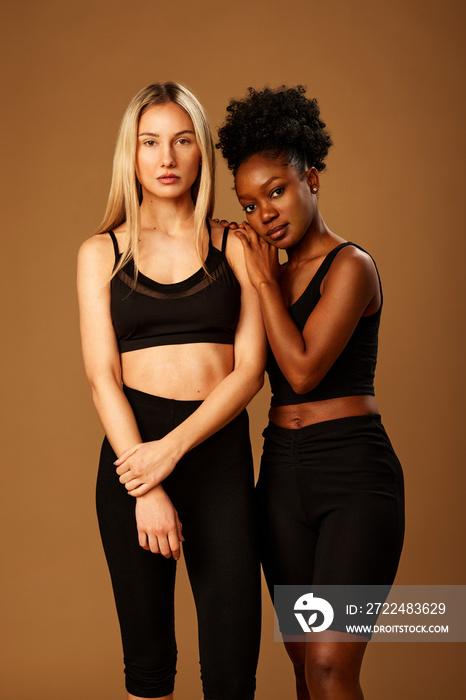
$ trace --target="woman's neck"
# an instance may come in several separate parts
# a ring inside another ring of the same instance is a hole
[[[288,255],[288,262],[292,267],[297,266],[324,253],[328,247],[330,241],[334,239],[337,241],[338,237],[327,227],[319,211],[318,211],[314,217],[307,231],[298,243],[287,251]]]
[[[141,224],[141,230],[157,230],[161,232],[169,232],[181,228],[192,227],[194,223],[194,216],[195,206],[192,200],[190,192],[188,195],[174,199],[168,199],[156,198],[150,195],[144,196],[140,206]]]

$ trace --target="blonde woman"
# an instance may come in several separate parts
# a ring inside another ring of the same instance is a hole
[[[104,222],[97,233],[81,246],[78,262],[78,290],[84,363],[94,402],[106,434],[102,448],[97,486],[97,507],[101,534],[113,586],[122,635],[128,698],[173,698],[176,655],[174,628],[174,582],[181,541],[197,609],[201,671],[205,699],[244,700],[253,699],[260,629],[259,568],[254,529],[252,463],[245,407],[263,383],[265,344],[257,294],[248,279],[241,242],[207,217],[212,216],[214,193],[214,156],[211,134],[203,108],[191,92],[175,82],[147,86],[133,98],[123,118],[115,154],[112,186]]]

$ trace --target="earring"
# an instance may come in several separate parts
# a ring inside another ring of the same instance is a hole
[[[319,188],[318,187],[314,185],[311,190],[312,192],[312,193],[316,194],[317,193]]]

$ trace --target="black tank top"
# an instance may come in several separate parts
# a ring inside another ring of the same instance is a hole
[[[149,347],[203,342],[226,344],[233,344],[236,327],[239,319],[241,290],[240,285],[227,261],[225,253],[228,229],[224,231],[221,251],[214,247],[211,240],[211,230],[208,220],[209,247],[205,265],[209,275],[202,268],[185,280],[171,284],[161,284],[140,273],[134,283],[134,264],[131,259],[111,280],[111,314],[120,353]],[[114,231],[108,231],[114,244],[116,267],[121,257]]]
[[[378,337],[382,303],[382,297],[379,309],[372,315],[361,317],[345,348],[322,380],[314,389],[304,394],[296,394],[282,373],[269,346],[267,368],[272,391],[271,406],[282,406],[356,395],[374,395],[374,377],[377,359]],[[304,329],[307,320],[321,297],[320,290],[321,283],[337,253],[344,247],[350,245],[363,249],[353,243],[345,242],[336,247],[327,255],[302,295],[287,309],[300,331]]]

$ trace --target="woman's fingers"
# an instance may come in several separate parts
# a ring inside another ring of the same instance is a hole
[[[156,477],[151,474],[147,476],[144,475],[140,466],[127,460],[124,465],[120,466],[117,470],[117,474],[120,474],[119,479],[120,483],[126,486],[127,490],[131,491],[145,484],[149,489],[156,485]]]
[[[235,233],[243,242],[247,242],[248,246],[251,251],[254,251],[260,248],[262,240],[258,235],[254,229],[246,222],[242,222],[241,226]]]
[[[172,550],[170,538],[170,534],[162,536],[160,534],[158,537],[158,544],[160,553],[166,558],[170,558],[172,555],[176,558],[179,558],[179,543],[177,546],[177,552],[178,556],[175,557]],[[176,552],[176,546],[175,549]]]
[[[131,471],[127,471],[121,476],[119,478],[120,483],[124,485],[128,491],[132,491],[137,488],[144,485],[148,487],[147,490],[154,487],[156,485],[155,480],[153,477],[147,479],[147,480],[143,477],[137,476]]]
[[[180,558],[180,541],[177,533],[173,531],[168,534],[168,543],[171,554],[176,561]]]
[[[148,538],[146,533],[144,532],[139,532],[138,534],[138,538],[139,544],[142,548],[148,551],[150,548],[148,542]]]
[[[216,223],[221,225],[226,228],[236,229],[238,226],[237,222],[233,221],[230,222],[224,219],[220,220],[216,218],[211,219]]]
[[[131,488],[131,481],[126,487],[130,496],[137,497],[141,496],[147,493],[151,490],[152,486],[150,484],[146,484],[138,482],[140,484]]]
[[[246,221],[241,225],[243,225],[250,241],[252,245],[256,245],[259,246],[263,241],[263,240],[251,226]],[[264,242],[268,247],[268,244],[264,241]]]
[[[128,469],[127,471],[123,472],[119,478],[120,483],[122,484],[126,484],[132,480],[134,479],[134,477]],[[119,473],[117,468],[117,474]]]
[[[132,491],[138,488],[139,487],[144,483],[139,479],[135,479],[128,474],[126,474],[119,478],[121,483],[125,485],[125,487],[128,491]]]
[[[146,443],[137,446],[130,451],[126,452],[115,464],[124,459],[123,463],[116,467],[116,473],[120,478],[120,482],[125,485],[134,480],[134,484],[131,484],[130,491],[136,487],[136,481],[141,485],[147,485],[148,488],[139,492],[137,495],[144,493],[149,489],[154,487],[166,478],[174,468],[177,460],[173,456],[174,446],[160,440]]]
[[[244,230],[240,229],[237,229],[234,233],[235,236],[240,240],[244,247],[248,245],[249,243],[249,239]]]
[[[244,247],[249,247],[250,242],[251,238],[249,232],[244,226],[245,225],[241,224],[234,230],[234,234],[244,245]]]
[[[136,445],[126,450],[122,454],[114,463],[115,466],[118,467],[117,472],[119,474],[123,474],[126,469],[119,471],[120,468],[129,457],[131,456],[139,449],[140,445]]]
[[[150,551],[154,554],[158,554],[161,553],[159,538],[157,536],[149,534],[148,537],[149,543],[149,547]]]
[[[182,533],[182,525],[179,519],[177,512],[175,511],[176,526],[178,539],[180,542],[184,542],[184,537]]]
[[[255,231],[246,220],[241,223],[241,227],[243,227],[248,233],[252,233],[251,232],[257,235]]]
[[[129,457],[128,457],[125,462],[116,469],[117,474],[120,475],[120,483],[126,483],[136,478],[142,478],[142,469],[140,465]]]
[[[149,532],[139,532],[138,537],[139,543],[142,548],[155,554],[162,554],[166,559],[173,555],[175,559],[179,559],[180,551],[179,542],[175,543],[176,537],[171,540],[169,539],[171,532],[168,536]]]
[[[135,509],[138,540],[141,547],[155,554],[159,553],[168,558],[172,556],[176,559],[180,558],[180,543],[183,539],[181,530],[182,526],[175,508],[163,488],[151,489],[147,495],[143,495],[137,500]],[[138,488],[132,493],[137,494]]]
[[[177,562],[181,555],[180,541],[183,541],[181,530],[181,524],[178,520],[179,530],[170,531],[167,535],[161,534],[141,532],[138,533],[138,538],[139,544],[142,548],[155,554],[162,554],[165,558],[169,558],[172,556]]]

